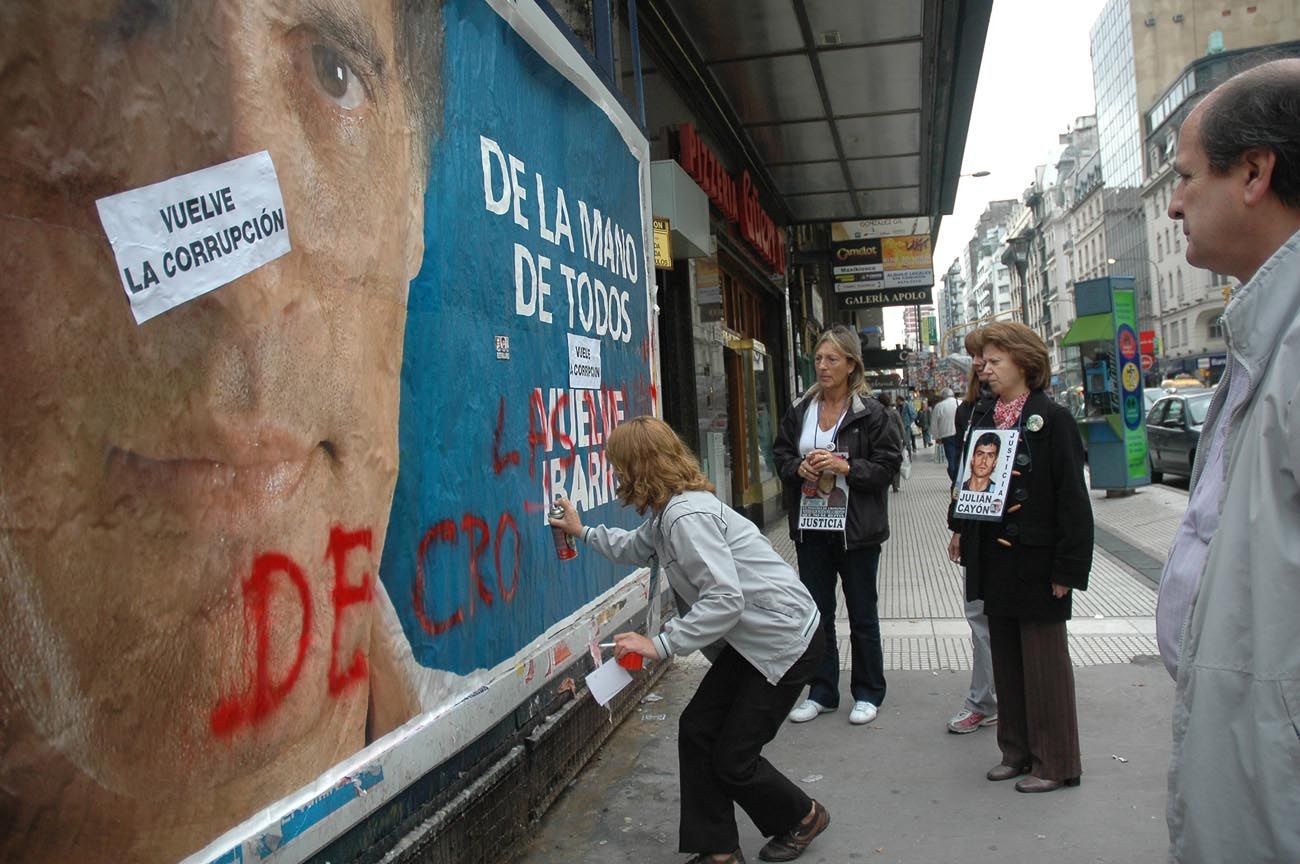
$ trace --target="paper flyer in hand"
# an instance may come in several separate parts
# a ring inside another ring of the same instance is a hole
[[[805,481],[801,489],[798,525],[799,530],[845,530],[849,489],[846,477],[828,470],[822,472],[816,482]],[[839,458],[848,460],[848,452],[836,452]]]

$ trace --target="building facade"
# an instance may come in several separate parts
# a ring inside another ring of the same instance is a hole
[[[959,328],[966,322],[965,311],[965,297],[967,280],[964,275],[961,258],[956,258],[942,276],[938,299],[938,309],[940,338],[941,344],[939,348],[941,355],[961,353],[963,334]]]
[[[1193,108],[1215,87],[1239,71],[1263,61],[1281,56],[1300,56],[1300,40],[1261,47],[1219,52],[1192,61],[1175,76],[1144,116],[1144,126],[1150,130],[1143,145],[1148,174],[1141,192],[1141,205],[1146,212],[1147,245],[1152,254],[1150,264],[1155,273],[1152,332],[1155,361],[1150,380],[1187,372],[1210,384],[1219,380],[1227,360],[1221,321],[1223,308],[1236,281],[1230,277],[1192,266],[1186,260],[1181,226],[1168,215],[1169,204],[1178,178],[1172,167],[1181,125]]]
[[[1111,187],[1139,187],[1142,179],[1140,122],[1137,94],[1131,0],[1107,0],[1092,28],[1090,36],[1100,155],[1104,182]]]
[[[1017,199],[1003,199],[990,202],[978,220],[972,238],[967,245],[964,269],[967,277],[964,305],[964,315],[967,323],[984,322],[1012,312],[1013,306],[1010,269],[1000,258],[1011,227],[1023,206]]]

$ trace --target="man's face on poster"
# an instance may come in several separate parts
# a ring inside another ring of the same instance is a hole
[[[195,4],[157,0],[66,0],[9,4],[0,13],[0,66],[8,76],[0,102],[0,210],[5,281],[0,294],[0,581],[0,706],[102,786],[131,797],[169,797],[275,767],[272,758],[294,747],[296,766],[266,785],[293,788],[363,742],[370,597],[339,607],[334,580],[353,587],[375,579],[397,470],[397,411],[407,288],[422,258],[423,134],[403,85],[402,33],[389,0],[234,0]],[[138,327],[132,317],[94,201],[263,150],[269,151],[279,177],[292,252]],[[333,549],[332,531],[350,535]]]
[[[972,455],[971,474],[971,484],[980,488],[984,488],[988,485],[998,457],[998,445],[990,443],[976,446]]]

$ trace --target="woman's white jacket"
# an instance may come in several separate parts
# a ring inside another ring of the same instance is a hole
[[[608,559],[628,565],[646,565],[657,559],[675,595],[681,614],[665,623],[653,641],[661,658],[708,648],[719,642],[726,642],[775,685],[807,648],[820,619],[814,601],[795,573],[752,522],[706,491],[680,493],[636,530],[599,526],[583,529],[583,539]]]

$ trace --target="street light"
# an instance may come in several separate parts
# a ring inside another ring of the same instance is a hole
[[[992,172],[987,170],[981,170],[976,172],[959,174],[959,177],[966,177],[981,178],[990,176]]]

